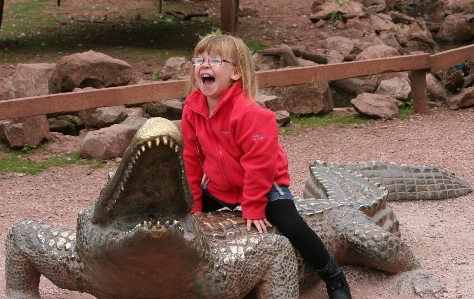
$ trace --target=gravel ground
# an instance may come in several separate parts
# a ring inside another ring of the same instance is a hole
[[[281,134],[281,142],[288,154],[292,179],[292,191],[299,196],[308,175],[308,165],[315,160],[344,163],[349,162],[366,162],[375,160],[420,166],[434,164],[456,174],[474,186],[473,154],[474,142],[472,131],[474,124],[474,108],[459,111],[441,109],[433,110],[427,115],[414,115],[410,119],[373,122],[361,125],[347,125],[344,129],[334,124],[323,128],[299,129],[290,134]],[[445,291],[439,294],[439,298],[471,298],[474,291],[474,236],[472,232],[474,209],[472,205],[473,193],[459,198],[436,201],[411,201],[390,203],[399,219],[402,238],[411,248],[423,267],[427,270],[445,287]],[[13,178],[0,180],[0,239],[4,241],[8,228],[25,218],[32,218],[58,227],[74,230],[77,213],[91,204],[97,197],[101,188],[105,185],[108,171],[116,169],[116,161],[108,161],[103,169],[90,170],[87,166],[76,166],[64,168],[51,168],[38,175],[17,175]],[[377,270],[359,266],[345,265],[344,269],[351,287],[354,299],[384,299],[418,298],[408,291],[398,295],[397,285],[403,274],[390,275]],[[94,297],[88,295],[59,289],[43,278],[40,286],[43,299],[60,298],[81,299]],[[57,152],[78,150],[79,137],[67,137],[45,146]],[[0,246],[0,298],[5,295],[4,258],[4,247]],[[324,284],[320,283],[301,298],[328,298],[324,291]],[[49,155],[46,151],[38,150],[31,154],[33,160]]]

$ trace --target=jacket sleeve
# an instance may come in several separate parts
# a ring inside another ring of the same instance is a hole
[[[265,209],[268,201],[265,196],[271,189],[275,174],[278,156],[278,132],[275,115],[271,111],[250,105],[245,108],[247,111],[240,115],[241,117],[236,126],[236,141],[241,147],[244,153],[240,161],[244,171],[243,200],[241,204],[244,218],[252,220],[265,219]]]
[[[191,213],[195,213],[202,210],[202,193],[201,184],[203,176],[203,171],[201,163],[204,158],[199,150],[199,143],[194,125],[192,111],[188,106],[184,106],[182,118],[180,127],[184,142],[183,159],[184,157],[185,172],[191,189],[195,204]]]

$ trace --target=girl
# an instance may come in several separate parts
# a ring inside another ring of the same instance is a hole
[[[260,233],[265,232],[273,223],[309,263],[313,265],[326,284],[330,299],[344,299],[351,298],[350,291],[344,274],[329,254],[322,241],[297,212],[289,188],[290,179],[286,154],[278,140],[278,131],[274,113],[257,105],[254,100],[258,90],[255,68],[250,52],[241,39],[228,35],[210,35],[203,38],[196,46],[192,60],[193,68],[188,87],[189,96],[186,100],[181,123],[181,129],[184,139],[184,156],[185,168],[195,203],[192,213],[214,211],[227,206],[232,210],[241,205],[243,218],[247,219],[247,229],[254,225]]]

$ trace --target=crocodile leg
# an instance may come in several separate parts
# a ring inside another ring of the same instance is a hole
[[[41,273],[56,285],[62,288],[79,291],[83,291],[84,280],[82,270],[82,265],[78,260],[77,254],[75,251],[75,233],[68,231],[53,228],[47,225],[41,224],[31,220],[26,220],[11,228],[6,239],[6,298],[13,298],[17,299],[26,298],[40,298],[39,291],[39,284]]]
[[[389,273],[394,273],[403,272],[404,274],[399,283],[399,292],[402,293],[405,289],[410,288],[418,295],[431,294],[435,296],[439,292],[444,288],[422,267],[408,246],[404,243],[400,237],[373,223],[371,219],[359,211],[347,209],[345,212],[347,221],[343,224],[339,223],[338,227],[344,229],[339,231],[340,235],[341,248],[344,248],[343,253],[340,258],[344,263],[355,264],[360,264],[371,267],[377,268]]]
[[[37,271],[29,259],[16,245],[13,240],[13,235],[11,231],[6,241],[6,259],[5,263],[6,289],[6,299],[41,299],[39,292],[40,272]]]

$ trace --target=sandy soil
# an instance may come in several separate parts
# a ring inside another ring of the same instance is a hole
[[[434,164],[454,173],[474,186],[474,174],[472,159],[474,116],[474,108],[458,111],[452,111],[443,109],[433,110],[427,115],[416,115],[407,120],[375,121],[362,125],[348,125],[344,128],[333,125],[324,128],[300,129],[290,134],[281,134],[281,142],[288,154],[292,179],[292,191],[299,196],[309,174],[308,165],[315,160],[344,163],[375,160],[420,166]],[[474,209],[472,205],[474,193],[458,198],[436,201],[417,201],[395,202],[391,204],[399,220],[402,237],[412,250],[424,268],[445,287],[445,291],[439,294],[439,298],[471,298],[474,291],[474,236],[472,232]],[[91,204],[97,197],[101,188],[105,185],[107,172],[115,169],[117,163],[109,160],[103,169],[91,170],[86,165],[63,168],[52,168],[36,176],[18,174],[13,178],[0,180],[0,203],[2,207],[0,214],[0,240],[5,238],[8,228],[25,218],[31,218],[62,228],[74,230],[77,213]],[[399,296],[397,285],[403,274],[391,275],[365,267],[346,265],[345,270],[355,299],[385,299],[418,298],[409,290]],[[62,298],[78,299],[93,298],[89,295],[59,289],[43,278],[40,286],[43,299]],[[77,149],[81,137],[69,137],[49,145],[57,154]],[[0,249],[0,297],[5,295],[4,260],[4,250],[3,245]],[[301,298],[326,298],[324,286],[321,282],[308,294]],[[51,155],[46,147],[31,154],[39,158],[43,155]]]

